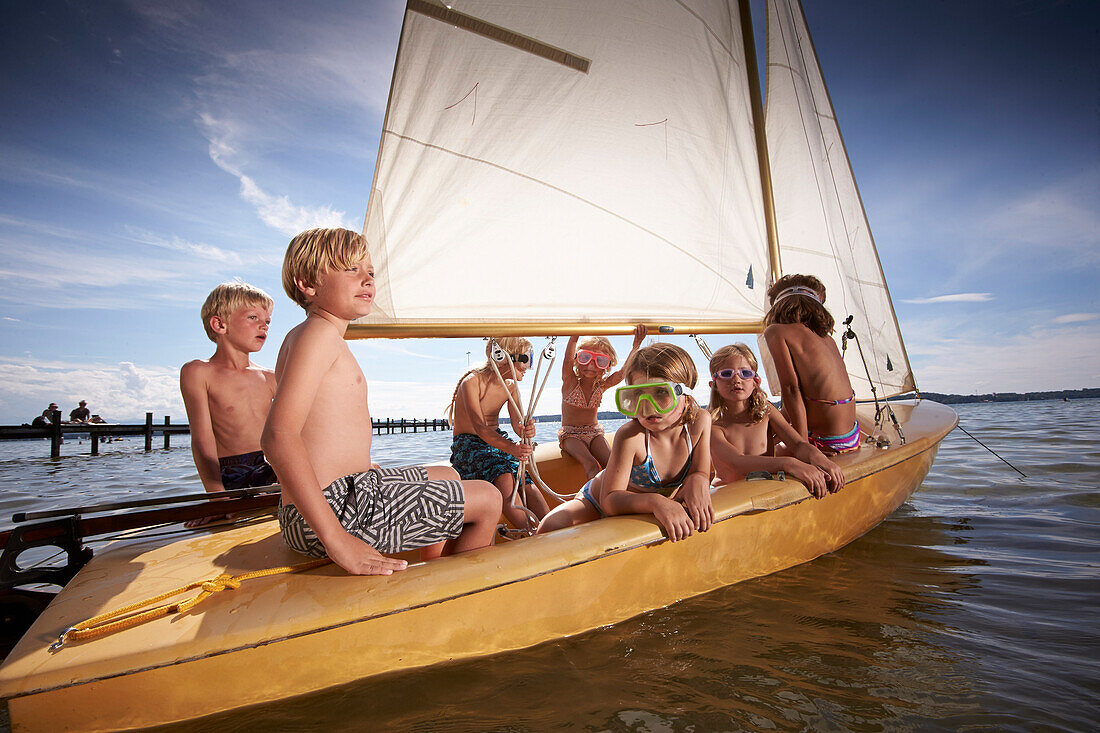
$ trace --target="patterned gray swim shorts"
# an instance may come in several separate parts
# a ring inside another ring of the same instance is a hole
[[[429,480],[424,466],[375,469],[337,479],[321,492],[343,527],[381,553],[390,554],[425,546],[457,537],[462,530],[464,514],[464,490],[460,481]],[[326,554],[322,543],[294,505],[284,505],[279,508],[279,520],[282,537],[290,548],[305,555],[323,558]]]

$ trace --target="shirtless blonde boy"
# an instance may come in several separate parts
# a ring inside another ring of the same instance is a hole
[[[480,481],[459,481],[456,472],[445,467],[376,468],[371,460],[372,429],[366,379],[343,338],[350,320],[369,314],[375,294],[374,272],[363,236],[345,229],[311,229],[293,238],[284,257],[282,280],[287,295],[306,310],[306,319],[286,336],[276,363],[278,386],[260,443],[282,481],[282,504],[278,515],[283,538],[291,548],[309,556],[327,556],[351,574],[388,574],[406,568],[406,561],[385,555],[419,547],[424,560],[491,544],[501,507],[500,495],[491,485]]]
[[[466,372],[460,379],[453,394],[450,412],[453,422],[453,438],[451,450],[451,463],[462,478],[490,481],[503,497],[503,514],[515,528],[529,527],[529,517],[515,502],[516,483],[519,461],[528,459],[534,450],[530,444],[511,440],[499,426],[499,416],[502,408],[507,404],[511,425],[520,438],[534,438],[535,426],[533,421],[524,424],[513,403],[519,404],[519,382],[533,363],[534,352],[529,340],[516,337],[499,337],[486,344],[486,363]],[[532,484],[530,474],[526,474],[524,484],[520,489],[524,505],[540,520],[549,510],[545,498]],[[502,349],[506,357],[494,370],[491,362],[494,342]]]
[[[215,354],[208,359],[188,362],[180,370],[180,386],[189,423],[193,458],[205,490],[210,493],[273,484],[278,480],[260,448],[260,438],[276,387],[275,372],[253,364],[249,355],[263,347],[267,336],[274,302],[264,291],[242,282],[228,282],[215,287],[200,309],[206,334],[216,345]],[[193,527],[227,517],[223,515],[189,521],[186,526]]]

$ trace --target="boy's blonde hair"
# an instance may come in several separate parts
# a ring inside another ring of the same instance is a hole
[[[529,340],[519,337],[496,337],[486,340],[485,350],[486,362],[465,372],[459,379],[453,392],[451,401],[446,410],[449,419],[453,420],[454,407],[459,388],[467,376],[476,373],[494,374],[490,361],[492,357],[492,349],[494,341],[508,354],[519,354],[529,352],[533,347]]]
[[[617,363],[617,354],[609,339],[603,336],[586,336],[578,339],[577,345],[577,349],[585,349],[595,351],[606,354],[610,357],[610,362],[608,368],[604,370],[605,376]],[[576,363],[572,365],[574,373],[579,375]]]
[[[354,266],[366,258],[368,254],[367,242],[361,234],[342,228],[314,228],[300,233],[291,240],[285,254],[282,270],[282,284],[287,295],[296,303],[306,309],[310,303],[297,284],[299,280],[316,288],[326,271],[342,270]]]
[[[765,328],[773,323],[788,324],[801,323],[818,335],[824,337],[833,333],[835,324],[834,319],[824,306],[826,292],[824,284],[817,278],[811,275],[791,274],[782,277],[768,289],[767,294],[771,307],[764,319]],[[776,297],[785,290],[796,287],[807,288],[817,293],[819,299],[816,300],[808,295],[794,294],[786,296],[776,302]]]
[[[709,363],[709,368],[712,375],[725,363],[732,359],[736,355],[742,356],[750,365],[753,371],[758,371],[758,361],[749,347],[743,343],[734,343],[720,348],[713,353]],[[768,400],[760,386],[757,384],[749,399],[749,415],[752,424],[759,422],[764,416],[767,410]],[[726,406],[718,393],[716,380],[711,388],[708,409],[715,421],[722,420],[727,410]]]
[[[669,381],[685,385],[694,390],[698,380],[698,374],[696,366],[688,353],[680,347],[672,344],[659,342],[635,351],[627,360],[623,368],[623,374],[628,381],[633,373],[642,373],[646,375],[646,381]],[[690,395],[685,395],[688,401],[678,424],[693,423],[697,417],[700,407]]]
[[[211,318],[216,316],[224,320],[228,320],[232,313],[243,307],[254,306],[261,306],[269,312],[273,310],[274,301],[266,292],[256,287],[238,280],[221,283],[211,291],[204,302],[201,309],[201,316],[205,332],[210,340],[217,343],[217,335],[212,329],[210,324]]]

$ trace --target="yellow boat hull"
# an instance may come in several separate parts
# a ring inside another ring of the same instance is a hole
[[[381,674],[517,649],[591,630],[692,596],[799,564],[841,547],[871,529],[907,499],[928,472],[941,440],[958,422],[954,412],[932,402],[898,408],[908,443],[884,449],[869,447],[840,458],[848,483],[843,491],[820,500],[809,499],[799,483],[772,481],[736,482],[716,490],[713,496],[718,522],[711,530],[673,544],[664,539],[652,518],[626,515],[410,567],[391,577],[348,577],[336,567],[246,581],[239,589],[219,592],[182,617],[154,621],[98,640],[68,644],[53,654],[46,649],[70,624],[201,579],[297,563],[304,559],[284,547],[273,520],[170,538],[119,541],[93,559],[54,600],[0,668],[0,696],[8,701],[13,730],[115,730],[169,723],[306,693]],[[584,477],[575,463],[540,447],[540,473],[552,487],[577,486]]]

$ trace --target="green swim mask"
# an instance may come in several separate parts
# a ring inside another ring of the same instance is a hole
[[[668,414],[676,408],[680,397],[685,391],[683,385],[673,382],[663,381],[645,383],[620,387],[616,390],[616,408],[627,417],[637,417],[643,402],[648,402],[653,409],[659,414]]]

